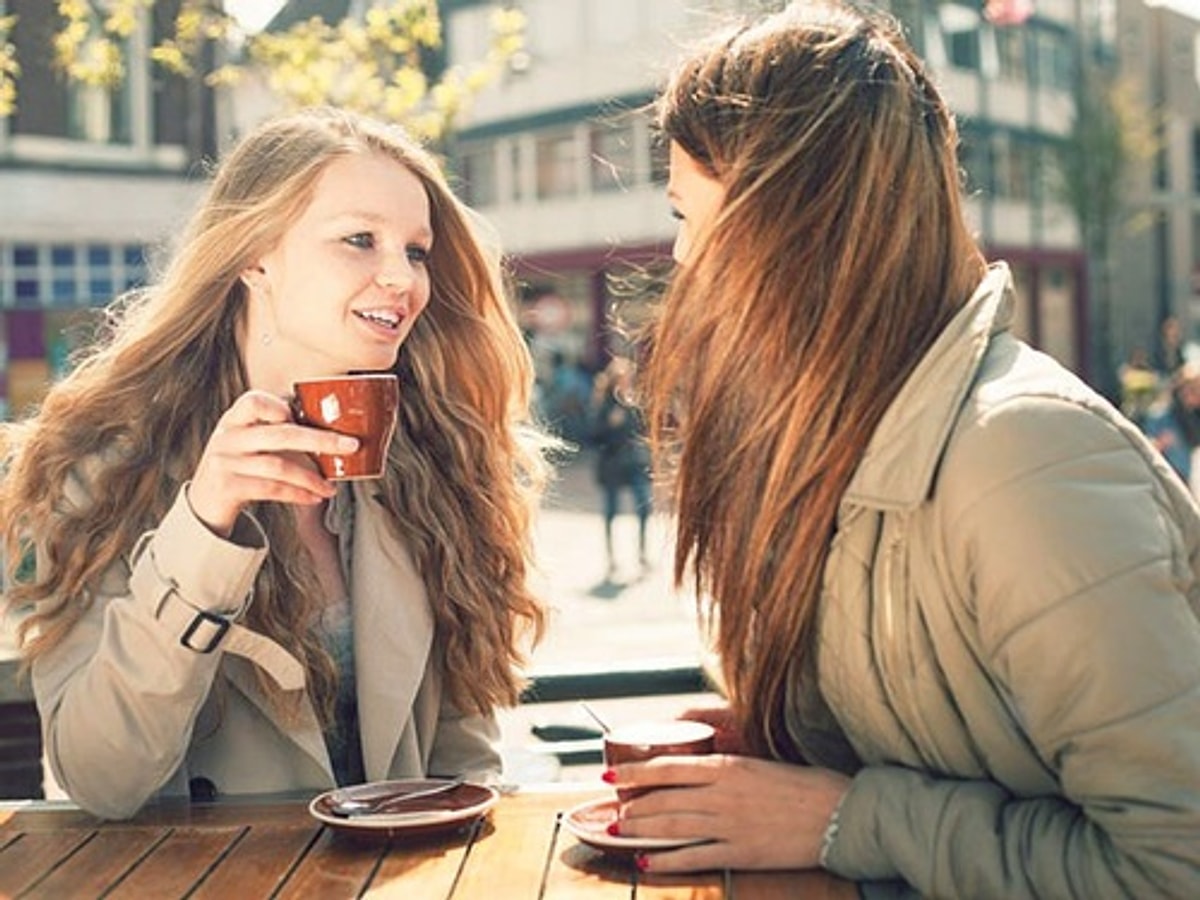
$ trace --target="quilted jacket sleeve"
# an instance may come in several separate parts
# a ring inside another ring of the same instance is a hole
[[[870,766],[857,775],[842,807],[840,831],[828,858],[831,870],[862,881],[902,879],[924,896],[988,898],[1196,897],[1200,895],[1200,589],[1200,524],[1183,487],[1138,439],[1101,410],[1067,398],[1014,397],[982,410],[949,446],[937,488],[946,578],[966,606],[976,652],[1043,763],[1058,781],[1060,794],[1019,798],[994,781],[941,778],[900,767]]]

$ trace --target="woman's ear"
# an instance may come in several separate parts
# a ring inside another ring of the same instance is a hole
[[[265,270],[261,264],[255,264],[244,268],[238,277],[246,287],[252,290],[261,291],[266,288],[266,284],[265,280],[266,276]]]

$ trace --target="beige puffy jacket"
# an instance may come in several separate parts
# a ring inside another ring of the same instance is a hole
[[[1070,373],[1008,334],[1012,302],[1008,270],[1000,263],[938,340],[883,419],[843,501],[826,575],[818,656],[821,691],[864,764],[844,801],[826,865],[836,873],[865,882],[863,891],[974,899],[1200,897],[1200,518],[1184,485],[1130,423]]]

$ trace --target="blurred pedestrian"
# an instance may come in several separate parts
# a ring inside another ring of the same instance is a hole
[[[775,15],[715,35],[677,67],[659,103],[659,122],[670,143],[669,197],[679,220],[675,274],[651,336],[645,390],[658,471],[670,472],[677,531],[676,579],[689,573],[711,616],[723,685],[749,754],[662,758],[605,773],[616,787],[652,789],[622,805],[613,831],[625,839],[694,838],[703,842],[640,856],[646,871],[816,867],[858,882],[849,896],[985,897],[1200,897],[1200,511],[1137,428],[1070,372],[1012,335],[1013,284],[1005,263],[986,264],[964,215],[955,123],[941,94],[893,21],[863,7],[805,0]]]
[[[1149,408],[1143,420],[1143,430],[1186,484],[1190,485],[1193,471],[1192,458],[1195,450],[1200,444],[1200,362],[1184,363],[1176,372],[1171,384]]]
[[[500,270],[429,154],[398,129],[347,112],[308,110],[268,122],[246,137],[223,162],[162,280],[115,309],[112,329],[75,371],[51,389],[38,415],[6,430],[0,505],[11,561],[36,549],[34,577],[10,573],[8,604],[32,611],[21,631],[54,778],[80,806],[103,817],[127,817],[155,796],[311,791],[362,781],[439,774],[495,779],[500,769],[495,706],[517,700],[525,627],[540,635],[544,612],[526,587],[531,515],[543,467],[528,419],[532,364],[503,291]],[[311,454],[349,452],[356,439],[296,424],[288,402],[294,381],[355,371],[392,371],[402,382],[399,421],[381,480],[333,483],[320,476]]]
[[[647,528],[652,506],[650,453],[646,440],[644,419],[633,398],[633,366],[630,360],[616,356],[595,380],[591,437],[595,451],[596,478],[602,490],[603,516],[608,578],[612,579],[618,569],[613,533],[621,495],[629,491],[638,523],[637,542],[639,565],[643,572],[650,566],[647,551]]]
[[[1123,414],[1140,427],[1144,428],[1148,413],[1162,395],[1165,385],[1169,385],[1170,376],[1156,371],[1150,365],[1148,356],[1143,347],[1136,347],[1130,352],[1128,360],[1120,366],[1118,374],[1121,393],[1120,407]]]

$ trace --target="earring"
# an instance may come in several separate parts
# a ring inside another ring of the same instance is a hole
[[[272,334],[268,331],[264,331],[261,336],[261,343],[265,346],[270,345],[272,341]]]

